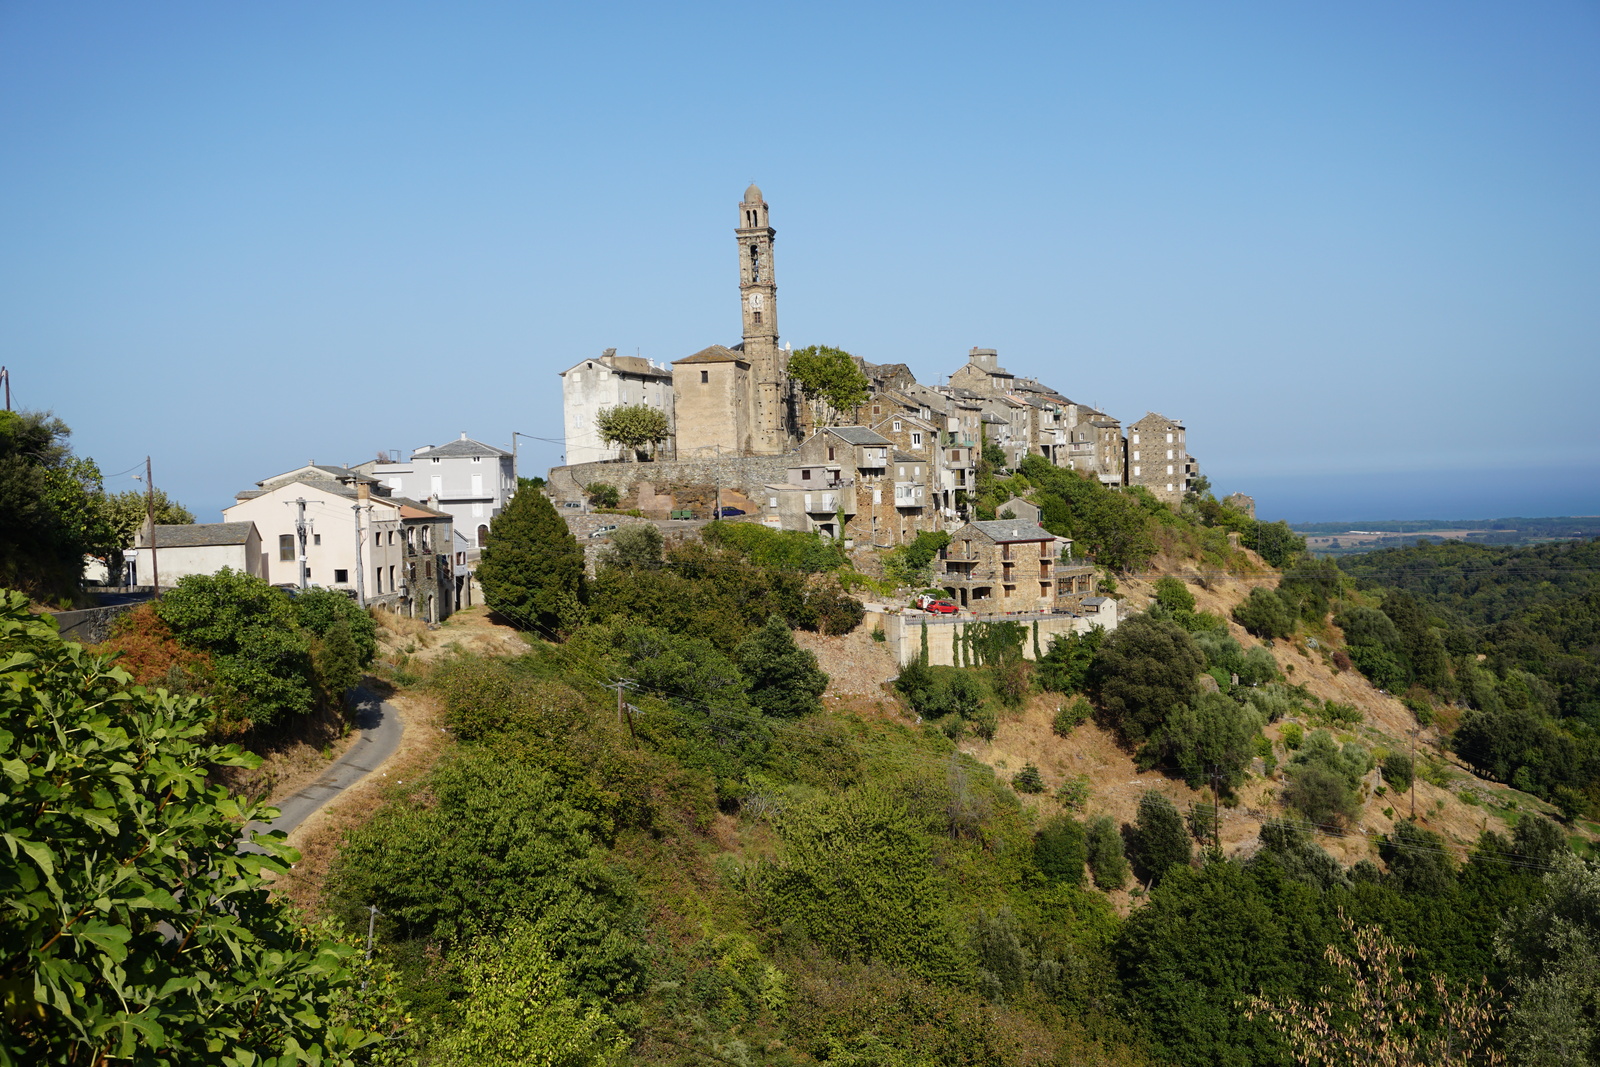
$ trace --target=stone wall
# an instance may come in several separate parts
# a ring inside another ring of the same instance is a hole
[[[99,644],[108,639],[114,622],[120,615],[137,607],[139,603],[126,603],[102,607],[53,613],[64,639],[83,644]]]
[[[881,622],[889,651],[902,666],[913,661],[922,653],[922,630],[927,629],[928,662],[933,665],[955,666],[955,642],[958,635],[974,622],[1016,621],[1028,629],[1029,634],[1023,645],[1024,658],[1033,659],[1033,635],[1036,629],[1040,651],[1048,651],[1052,636],[1073,632],[1085,633],[1095,625],[1114,630],[1118,620],[1113,600],[1107,604],[1100,615],[1038,614],[1021,614],[1005,616],[954,616],[932,615],[915,612],[881,615]],[[868,618],[864,624],[870,628],[877,624],[877,618]]]
[[[788,467],[795,459],[789,456],[729,457],[634,463],[591,463],[552,468],[549,478],[549,493],[559,503],[584,499],[583,486],[601,481],[618,487],[624,509],[641,503],[635,489],[648,482],[650,511],[665,513],[673,508],[692,507],[704,501],[708,504],[718,484],[754,500],[762,499],[763,484],[786,481]]]

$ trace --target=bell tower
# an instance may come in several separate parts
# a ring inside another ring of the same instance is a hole
[[[768,207],[759,188],[751,183],[739,205],[740,218],[736,233],[739,257],[739,274],[744,356],[749,361],[754,395],[751,444],[754,451],[769,454],[781,453],[787,447],[789,435],[787,368],[778,341],[775,280],[772,248],[776,233],[769,224]]]

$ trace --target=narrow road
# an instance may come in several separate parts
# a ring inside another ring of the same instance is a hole
[[[250,829],[259,832],[282,831],[288,835],[312,814],[381,765],[396,749],[404,729],[398,710],[363,687],[356,690],[355,727],[361,734],[345,752],[315,781],[277,803],[281,815],[269,824],[252,823]]]

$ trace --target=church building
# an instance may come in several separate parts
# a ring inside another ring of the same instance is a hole
[[[797,405],[788,372],[788,352],[779,346],[773,250],[775,235],[761,190],[752,183],[739,206],[739,224],[735,231],[738,259],[743,341],[731,349],[717,344],[673,363],[673,401],[677,459],[735,455],[781,455],[798,445]]]

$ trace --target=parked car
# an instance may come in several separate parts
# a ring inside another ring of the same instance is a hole
[[[725,506],[720,509],[720,517],[729,517],[746,515],[745,511],[739,508],[730,506]]]
[[[615,531],[618,527],[617,524],[608,524],[600,527],[591,532],[589,536],[591,538],[600,537]]]
[[[923,610],[931,613],[942,614],[956,614],[959,610],[959,606],[952,601],[927,595],[917,597],[916,605]]]

